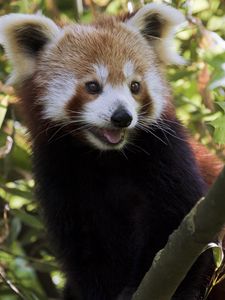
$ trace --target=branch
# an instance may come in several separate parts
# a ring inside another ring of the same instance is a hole
[[[24,300],[26,300],[25,296],[23,296],[23,295],[18,289],[11,281],[7,279],[1,270],[0,271],[0,278],[10,289],[11,290],[17,295],[19,299]]]
[[[202,252],[208,243],[215,239],[221,231],[225,222],[225,167],[209,191],[206,197],[201,199],[184,219],[179,227],[171,235],[165,247],[157,253],[150,269],[146,274],[135,294],[133,295],[132,300],[148,300],[152,299],[157,300],[170,300],[179,285],[185,277],[187,273],[195,261]],[[173,270],[173,272],[168,272],[168,270]]]

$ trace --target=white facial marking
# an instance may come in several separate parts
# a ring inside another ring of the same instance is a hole
[[[123,72],[126,78],[128,78],[132,76],[134,72],[134,66],[132,62],[130,61],[129,61],[125,63],[123,70]]]
[[[67,116],[65,112],[65,104],[75,95],[76,89],[76,80],[72,74],[64,73],[66,74],[62,74],[59,76],[55,76],[51,81],[44,96],[41,99],[45,107],[43,115],[44,118],[49,118],[55,121],[60,121],[64,120],[68,117]]]
[[[95,70],[97,75],[103,84],[105,84],[107,80],[109,72],[108,71],[107,67],[102,64],[97,64],[93,66],[95,67],[94,68]]]
[[[157,71],[153,69],[153,65],[150,70],[145,76],[145,81],[146,81],[149,94],[150,95],[153,102],[154,110],[154,114],[150,117],[155,120],[159,118],[165,107],[165,100],[168,94],[168,92],[166,88],[164,83],[163,83],[161,78]]]
[[[132,96],[129,89],[127,85],[122,85],[117,87],[113,87],[109,84],[107,84],[104,89],[103,93],[95,100],[85,104],[84,109],[84,118],[88,124],[91,124],[95,126],[102,127],[111,127],[111,117],[113,113],[119,106],[123,106],[132,116],[132,121],[128,128],[132,128],[136,125],[138,117],[137,114],[138,104]]]

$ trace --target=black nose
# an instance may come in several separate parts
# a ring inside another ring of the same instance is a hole
[[[111,122],[112,122],[114,126],[122,128],[124,127],[128,127],[131,124],[132,120],[132,116],[126,109],[122,108],[118,108],[118,109],[114,111],[113,115],[111,117]]]

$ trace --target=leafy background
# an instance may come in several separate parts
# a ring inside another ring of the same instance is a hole
[[[0,300],[15,300],[19,299],[36,300],[57,299],[62,288],[64,280],[48,244],[45,234],[45,229],[38,212],[37,205],[33,193],[34,184],[31,167],[31,151],[23,121],[16,104],[17,100],[12,87],[4,85],[11,68],[7,61],[2,48],[0,48]],[[188,63],[186,66],[168,68],[168,79],[172,86],[178,116],[187,125],[194,136],[222,159],[225,160],[225,97],[225,25],[225,1],[211,0],[170,0],[164,1],[180,9],[186,15],[187,24],[177,35],[176,45],[181,49],[181,53]],[[32,13],[41,12],[54,19],[57,23],[62,24],[72,20],[77,21],[88,22],[101,12],[112,14],[137,8],[144,4],[144,0],[83,0],[66,0],[62,1],[46,0],[18,0],[4,1],[0,0],[0,16],[12,12]]]

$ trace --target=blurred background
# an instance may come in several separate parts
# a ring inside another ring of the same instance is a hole
[[[12,87],[4,85],[12,68],[8,63],[2,48],[0,48],[0,300],[35,300],[58,299],[64,280],[48,244],[45,234],[45,229],[38,211],[36,202],[33,194],[34,184],[31,165],[31,150],[23,120],[17,106],[17,100]],[[165,2],[179,9],[186,15],[188,25],[177,33],[176,45],[188,63],[186,66],[178,67],[170,66],[167,71],[167,77],[172,86],[178,116],[189,129],[194,137],[225,161],[225,21],[225,0],[169,0]],[[41,12],[50,17],[60,25],[70,22],[88,22],[102,13],[115,14],[125,11],[133,11],[144,4],[144,0],[136,0],[132,1],[124,0],[37,0],[0,0],[0,15],[11,13],[34,13]]]

